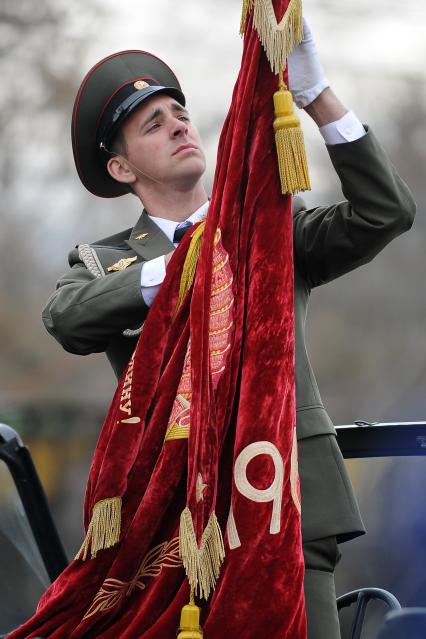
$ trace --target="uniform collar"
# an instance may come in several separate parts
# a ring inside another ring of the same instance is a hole
[[[153,259],[162,254],[166,254],[173,250],[175,246],[172,241],[175,229],[179,222],[176,222],[148,215],[145,209],[141,216],[131,231],[129,239],[125,241],[133,250],[145,260]],[[204,218],[207,213],[209,202],[206,202],[186,219],[195,224]]]
[[[150,215],[148,216],[162,231],[168,238],[171,242],[173,239],[176,228],[181,222],[188,221],[192,222],[194,224],[204,219],[208,211],[209,201],[207,201],[186,219],[179,222],[171,220]]]

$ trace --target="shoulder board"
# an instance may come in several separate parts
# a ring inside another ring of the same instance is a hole
[[[81,257],[81,246],[89,247],[95,251],[98,249],[106,249],[129,250],[128,246],[125,242],[130,236],[132,229],[131,227],[121,232],[96,241],[89,244],[82,244],[77,246],[68,253],[68,262],[71,267],[83,261]]]

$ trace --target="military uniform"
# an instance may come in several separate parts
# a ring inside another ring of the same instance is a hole
[[[323,405],[305,346],[305,319],[311,290],[371,260],[389,241],[411,227],[415,209],[409,190],[400,178],[373,134],[369,132],[366,136],[354,142],[328,147],[329,154],[342,183],[343,191],[348,200],[334,205],[305,210],[300,200],[295,198],[294,213],[296,388],[297,428],[299,443],[299,461],[303,505],[302,518],[303,540],[308,541],[335,535],[342,541],[363,533],[364,528],[336,440],[334,427]],[[134,227],[89,245],[82,245],[71,251],[69,258],[71,269],[60,280],[43,313],[43,320],[48,331],[70,352],[82,355],[105,351],[117,377],[121,375],[134,349],[141,324],[149,310],[142,297],[140,283],[141,265],[146,261],[169,252],[175,247],[144,211]],[[129,256],[138,258],[121,270],[107,270]]]
[[[371,260],[386,244],[411,226],[415,210],[411,195],[372,133],[352,142],[329,146],[328,150],[347,201],[334,205],[307,210],[300,199],[295,198],[293,214],[295,277],[295,339],[297,431],[299,443],[299,464],[302,498],[302,531],[306,568],[305,584],[308,620],[313,606],[325,611],[313,615],[322,636],[332,639],[337,632],[333,571],[339,555],[336,543],[363,534],[364,528],[353,492],[336,439],[335,429],[323,405],[305,347],[305,319],[311,290]],[[80,245],[69,254],[70,270],[61,278],[42,315],[47,329],[67,351],[82,355],[105,351],[117,377],[121,375],[133,351],[148,310],[141,293],[141,264],[172,251],[174,245],[144,211],[134,227],[93,243]],[[176,79],[167,67],[163,68],[161,61],[153,63],[148,53],[124,52],[99,63],[85,78],[76,100],[73,117],[73,146],[77,169],[83,183],[93,194],[111,197],[123,194],[127,188],[107,175],[105,157],[119,120],[154,92],[167,92],[184,105],[184,98]],[[148,69],[148,75],[140,76],[141,61]],[[316,637],[316,628],[309,629],[310,639]],[[121,89],[111,92],[119,79]],[[95,146],[93,132],[97,129]]]

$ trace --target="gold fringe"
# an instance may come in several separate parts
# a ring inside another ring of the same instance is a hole
[[[188,250],[183,267],[177,304],[176,311],[177,312],[181,305],[185,295],[192,285],[195,275],[197,265],[201,249],[201,241],[205,227],[205,222],[202,222],[192,234],[192,238]]]
[[[271,0],[254,0],[254,9],[253,22],[265,51],[273,72],[277,74],[285,69],[287,57],[294,47],[301,42],[303,35],[302,12],[302,4],[301,0],[290,0],[287,10],[279,23],[277,21],[273,5]],[[249,0],[244,0],[244,4],[250,5]]]
[[[107,549],[117,544],[120,538],[121,524],[121,497],[114,497],[105,499],[98,502],[94,506],[91,520],[87,532],[86,536],[80,549],[75,558],[85,561],[90,549],[91,559],[95,558],[98,551],[102,549]]]
[[[311,189],[303,135],[300,125],[300,121],[293,111],[293,102],[292,97],[286,86],[280,72],[279,79],[280,85],[279,89],[274,95],[274,101],[275,115],[274,126],[282,193],[294,193]]]
[[[248,17],[248,15],[253,8],[253,5],[255,0],[243,0],[242,12],[241,16],[240,29],[240,34],[243,35],[244,33],[245,27]]]
[[[180,554],[191,588],[199,597],[207,600],[211,592],[215,587],[225,555],[222,533],[216,516],[214,512],[210,516],[209,521],[203,533],[200,548],[198,546],[190,510],[187,506],[181,514],[180,522],[179,543]]]
[[[191,588],[190,593],[190,602],[182,608],[180,621],[179,632],[177,639],[203,639],[203,633],[200,624],[200,616],[201,610],[195,603],[194,596],[194,592]]]

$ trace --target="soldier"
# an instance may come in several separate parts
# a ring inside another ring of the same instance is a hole
[[[202,181],[206,163],[200,138],[186,109],[184,96],[173,72],[161,60],[146,52],[124,51],[104,59],[89,71],[78,92],[72,119],[72,139],[75,162],[81,180],[88,190],[99,197],[118,197],[131,191],[143,202],[143,212],[134,227],[90,244],[81,244],[69,254],[70,270],[61,278],[42,316],[47,329],[67,351],[81,355],[105,351],[117,377],[123,372],[134,349],[141,325],[163,280],[170,256],[185,231],[207,214],[208,200]],[[370,261],[389,241],[410,228],[416,210],[412,197],[371,131],[364,127],[352,112],[348,111],[329,87],[317,56],[312,37],[305,23],[304,39],[289,57],[289,85],[298,106],[305,109],[319,127],[347,201],[308,210],[298,197],[293,206],[295,289],[296,397],[302,506],[302,529],[305,564],[305,589],[309,639],[336,639],[340,636],[335,597],[334,570],[340,556],[337,544],[364,533],[364,527],[336,439],[334,427],[324,408],[306,350],[304,328],[310,290]]]

